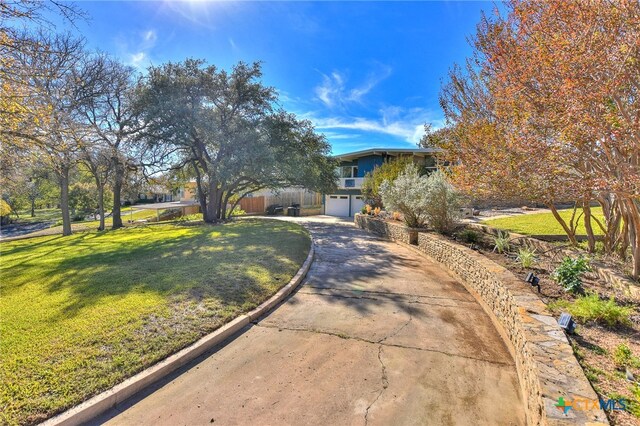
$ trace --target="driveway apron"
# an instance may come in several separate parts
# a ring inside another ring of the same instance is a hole
[[[307,226],[316,243],[316,257],[305,281],[290,298],[225,345],[152,389],[117,407],[94,422],[118,425],[144,424],[189,425],[200,424],[233,425],[246,424],[269,425],[285,424],[342,425],[499,425],[524,424],[524,409],[514,362],[505,344],[486,313],[460,282],[437,264],[401,245],[381,240],[355,227],[352,222],[322,216],[311,218],[290,218]]]

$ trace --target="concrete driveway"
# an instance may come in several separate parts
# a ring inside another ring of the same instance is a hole
[[[432,262],[402,246],[380,240],[354,227],[352,223],[326,217],[290,219],[305,223],[313,234],[316,244],[316,258],[303,285],[288,300],[226,345],[96,421],[101,423],[134,425],[254,424],[375,425],[398,424],[493,425],[524,424],[523,403],[513,360],[490,319],[475,300],[457,280]]]

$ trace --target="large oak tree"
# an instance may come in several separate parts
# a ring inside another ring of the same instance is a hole
[[[275,90],[262,84],[260,64],[238,63],[229,73],[201,60],[188,59],[180,63],[170,63],[150,68],[148,77],[141,89],[138,106],[148,126],[143,135],[150,149],[161,153],[154,156],[172,163],[175,168],[189,166],[193,172],[204,220],[208,222],[223,220],[227,213],[226,208],[228,201],[265,187],[276,188],[292,185],[298,185],[320,191],[332,189],[335,185],[334,164],[329,156],[330,146],[322,136],[315,133],[311,124],[277,108],[277,96]]]

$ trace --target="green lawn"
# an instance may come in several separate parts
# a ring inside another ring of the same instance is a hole
[[[506,230],[525,235],[566,235],[561,226],[551,213],[538,213],[536,214],[524,214],[507,218],[502,218],[485,220],[482,223],[493,227]],[[601,221],[604,221],[601,207],[593,207],[591,213]],[[565,210],[559,210],[560,215],[569,223],[573,210],[569,209]],[[583,218],[580,218],[577,233],[579,235],[586,235]],[[592,221],[592,226],[596,235],[601,235],[602,233],[595,221]]]
[[[51,209],[38,209],[34,210],[35,216],[31,218],[31,214],[30,210],[25,210],[19,211],[19,218],[16,218],[15,215],[10,216],[12,220],[23,223],[39,222],[53,220],[61,220],[61,213],[60,209],[55,208]]]
[[[19,223],[26,223],[48,221],[62,222],[62,217],[60,209],[41,209],[35,210],[35,217],[30,217],[30,211],[24,210],[19,212],[19,219],[12,215],[12,219]],[[156,212],[152,210],[139,210],[134,206],[132,207],[121,207],[121,213],[123,222],[127,222],[129,220],[136,220],[147,219],[156,217]],[[109,226],[112,222],[112,216],[105,217],[105,223]],[[96,226],[99,224],[99,221],[92,221],[73,222],[76,223],[88,223],[92,224],[95,222]],[[108,210],[106,214],[111,213]]]
[[[68,237],[52,236],[1,243],[0,286],[0,424],[35,423],[106,389],[187,345],[264,301],[290,280],[307,256],[310,242],[308,234],[301,226],[281,221],[242,220],[237,222],[216,226],[181,226],[177,224],[142,226],[111,231],[76,234]]]

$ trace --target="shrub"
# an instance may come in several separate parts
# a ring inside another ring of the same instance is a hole
[[[361,214],[367,214],[367,210],[366,206],[363,206],[361,210]]]
[[[561,300],[549,304],[550,308],[556,310],[566,310],[577,320],[583,323],[594,322],[610,326],[621,325],[628,325],[631,323],[630,316],[633,312],[632,308],[618,305],[612,297],[608,300],[602,300],[597,294],[594,293],[579,297],[573,302]]]
[[[448,181],[445,174],[442,171],[438,170],[429,175],[426,179],[429,189],[428,194],[428,203],[426,207],[426,214],[429,224],[437,231],[441,233],[448,233],[452,231],[462,215],[461,211],[462,199],[460,195]]]
[[[460,238],[465,242],[470,244],[477,243],[479,239],[479,237],[478,233],[474,231],[469,229],[466,229],[459,233]]]
[[[510,243],[509,234],[506,232],[498,231],[498,235],[494,239],[495,246],[494,249],[500,254],[508,252],[510,249]]]
[[[401,212],[408,227],[424,227],[427,222],[438,232],[447,232],[452,229],[459,216],[460,197],[446,179],[445,175],[441,172],[437,171],[428,176],[420,176],[418,167],[410,162],[394,182],[387,180],[382,183],[379,190],[383,202],[387,209]]]
[[[71,216],[71,221],[73,222],[77,222],[84,221],[85,219],[85,215],[81,213],[76,213]]]
[[[12,212],[12,210],[10,206],[4,199],[0,198],[0,217],[10,216]]]
[[[516,260],[523,268],[531,268],[536,261],[536,250],[524,247],[518,250],[518,254]]]
[[[566,256],[552,274],[552,278],[567,291],[574,293],[582,293],[583,289],[582,284],[582,277],[584,273],[590,271],[589,263],[589,259],[583,256],[580,256],[574,259],[568,256]]]
[[[640,360],[638,357],[634,356],[631,350],[627,344],[621,342],[616,348],[613,355],[614,361],[617,367],[622,368],[627,367],[640,368]]]
[[[616,348],[613,356],[616,366],[621,368],[627,366],[629,362],[632,357],[632,352],[628,345],[621,343]]]
[[[243,216],[247,214],[246,211],[245,211],[240,208],[236,208],[231,212],[230,213],[229,217],[232,217]]]
[[[418,172],[418,168],[412,163],[408,163],[404,170],[394,181],[385,180],[380,186],[379,191],[383,203],[387,209],[399,211],[404,215],[404,220],[407,226],[414,228],[424,227],[427,219],[426,212],[426,207],[428,203],[428,193],[429,189],[427,179],[420,176]]]
[[[366,200],[369,200],[371,205],[378,207],[382,206],[382,199],[379,191],[381,186],[384,181],[388,181],[393,182],[406,168],[407,164],[414,162],[411,157],[400,157],[384,162],[382,165],[375,167],[373,171],[366,174],[363,180],[361,190]]]

